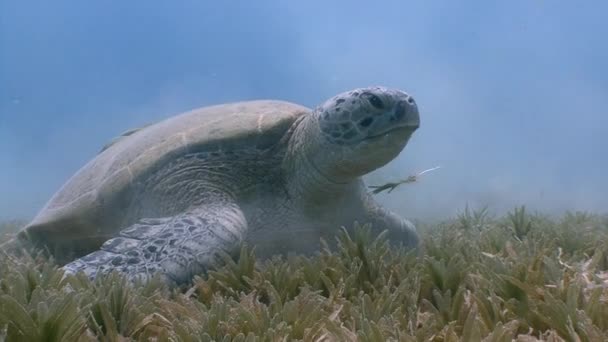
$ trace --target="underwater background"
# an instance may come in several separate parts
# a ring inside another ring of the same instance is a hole
[[[567,209],[605,212],[608,198],[607,158],[608,140],[608,26],[605,22],[608,3],[603,1],[568,2],[564,1],[455,2],[451,1],[193,1],[167,2],[125,1],[18,1],[0,0],[0,193],[0,219],[30,218],[66,179],[94,155],[110,139],[128,129],[209,104],[263,98],[283,99],[313,107],[335,94],[358,86],[381,85],[400,88],[413,94],[420,107],[422,125],[399,158],[366,178],[371,184],[392,181],[438,165],[443,168],[425,176],[416,184],[404,186],[388,195],[378,195],[383,203],[405,216],[428,220],[454,215],[466,206],[486,206],[501,214],[519,204],[547,213],[560,213]]]
[[[417,252],[389,246],[385,235],[374,236],[366,226],[336,235],[337,249],[322,248],[317,255],[258,260],[252,245],[242,247],[239,259],[225,258],[223,265],[174,290],[157,281],[133,287],[118,273],[92,281],[82,275],[65,277],[56,263],[40,254],[8,257],[0,252],[0,341],[326,341],[608,341],[608,157],[608,25],[605,21],[608,1],[577,2],[540,0],[490,1],[278,1],[56,1],[0,0],[0,244],[23,225],[77,169],[93,157],[106,142],[123,132],[200,106],[259,98],[289,100],[312,108],[336,94],[353,88],[380,85],[403,89],[416,97],[423,123],[398,159],[365,177],[371,186],[396,181],[437,166],[442,167],[377,198],[402,216],[416,218],[422,246]]]

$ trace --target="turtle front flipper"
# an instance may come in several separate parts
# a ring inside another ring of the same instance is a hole
[[[172,217],[144,219],[133,225],[122,230],[118,236],[107,241],[96,251],[63,266],[67,274],[73,274],[82,271],[91,278],[115,270],[125,274],[131,280],[140,279],[146,281],[158,272],[167,280],[179,283],[188,282],[193,275],[203,272],[217,260],[221,251],[231,254],[243,240],[247,226],[243,213],[235,203],[223,203],[212,203],[196,207],[188,211]]]

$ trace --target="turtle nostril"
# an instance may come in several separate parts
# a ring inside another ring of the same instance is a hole
[[[404,102],[400,102],[397,106],[394,113],[394,118],[398,120],[403,118],[405,116],[406,110],[406,106]]]

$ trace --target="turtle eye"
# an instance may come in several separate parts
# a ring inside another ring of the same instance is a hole
[[[365,96],[372,106],[378,109],[382,109],[384,105],[381,99],[377,96],[373,94],[369,93],[365,93]]]

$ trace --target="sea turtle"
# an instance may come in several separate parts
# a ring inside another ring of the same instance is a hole
[[[415,228],[409,221],[381,207],[366,190],[361,177],[393,160],[403,149],[420,122],[417,105],[411,96],[399,90],[382,87],[370,87],[351,90],[334,96],[313,110],[297,104],[274,100],[258,100],[210,106],[184,113],[137,130],[131,130],[112,142],[68,180],[39,213],[8,245],[42,245],[57,256],[67,255],[63,268],[67,274],[83,271],[90,277],[117,269],[131,279],[148,279],[157,272],[167,281],[182,283],[213,265],[221,251],[232,253],[243,242],[256,246],[257,254],[263,257],[287,252],[308,253],[318,248],[320,239],[330,237],[341,227],[352,227],[354,222],[369,223],[378,231],[388,229],[390,238],[411,247],[419,244]]]

